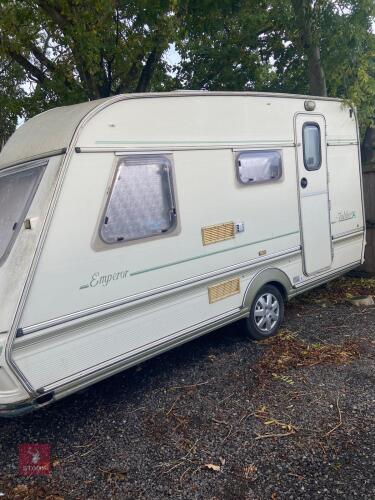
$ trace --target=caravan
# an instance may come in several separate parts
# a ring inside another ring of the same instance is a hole
[[[123,95],[48,111],[26,122],[11,137],[0,155],[0,415],[14,415],[48,404],[122,370],[205,333],[235,321],[253,339],[264,339],[274,334],[283,319],[284,301],[352,269],[363,261],[365,234],[357,121],[355,111],[336,99],[276,94],[208,92],[173,92],[169,93]]]

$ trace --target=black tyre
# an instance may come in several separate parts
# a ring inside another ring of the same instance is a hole
[[[245,333],[251,338],[255,340],[260,340],[268,338],[275,334],[283,320],[284,314],[284,300],[279,290],[274,285],[266,285],[259,290],[254,299],[250,309],[250,313],[248,318],[242,320],[242,327]]]

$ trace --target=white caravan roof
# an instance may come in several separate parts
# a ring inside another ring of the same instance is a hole
[[[105,108],[119,101],[134,100],[143,100],[142,98],[158,97],[189,98],[194,95],[206,99],[212,96],[249,97],[274,98],[282,98],[285,102],[294,99],[300,101],[306,99],[325,101],[340,101],[336,99],[286,94],[278,94],[247,92],[218,92],[196,91],[176,91],[176,92],[144,94],[125,94],[69,106],[58,107],[42,113],[27,121],[15,131],[4,147],[0,155],[0,170],[6,167],[45,156],[50,156],[64,152],[70,145],[77,129],[87,115],[96,108]],[[215,117],[211,116],[211,123],[215,126]],[[228,107],[224,106],[224,112],[228,113]],[[183,106],[184,110],[188,112],[189,107]],[[259,125],[259,116],[254,118]],[[189,121],[185,115],[184,119],[185,123]],[[147,125],[142,118],[143,126]],[[286,109],[283,105],[284,117]],[[298,107],[303,111],[303,105]],[[171,115],[168,119],[174,121]],[[283,127],[283,124],[279,123],[279,127]],[[234,120],[232,115],[229,120]],[[130,126],[128,122],[126,129]],[[199,117],[195,116],[194,121]],[[228,100],[224,99],[228,105]]]
[[[48,110],[28,120],[16,130],[5,145],[0,155],[0,169],[13,164],[36,157],[53,152],[59,153],[68,147],[75,131],[83,118],[103,100],[82,103],[75,105],[59,107]]]

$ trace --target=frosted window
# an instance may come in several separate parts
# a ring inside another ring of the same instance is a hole
[[[44,167],[40,166],[20,170],[9,173],[4,172],[0,174],[0,263],[7,256],[22,225],[40,180]]]
[[[154,156],[128,156],[120,159],[110,197],[106,209],[101,231],[101,237],[107,243],[136,240],[169,232],[176,224],[176,213],[174,205],[171,177],[171,165],[169,159],[165,156]]]
[[[280,152],[276,150],[255,150],[242,152],[237,157],[237,177],[241,184],[249,184],[273,181],[280,179],[282,175],[282,161]]]
[[[321,164],[321,146],[320,129],[318,124],[314,123],[305,123],[303,127],[303,150],[304,164],[306,169],[311,171],[320,169]]]

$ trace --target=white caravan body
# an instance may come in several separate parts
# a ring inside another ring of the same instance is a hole
[[[211,330],[247,316],[255,294],[264,284],[273,283],[287,299],[352,269],[363,262],[365,238],[358,131],[356,113],[337,99],[275,94],[207,92],[174,92],[170,93],[123,95],[78,105],[53,109],[28,121],[13,134],[0,155],[0,413],[10,415],[41,406]]]

